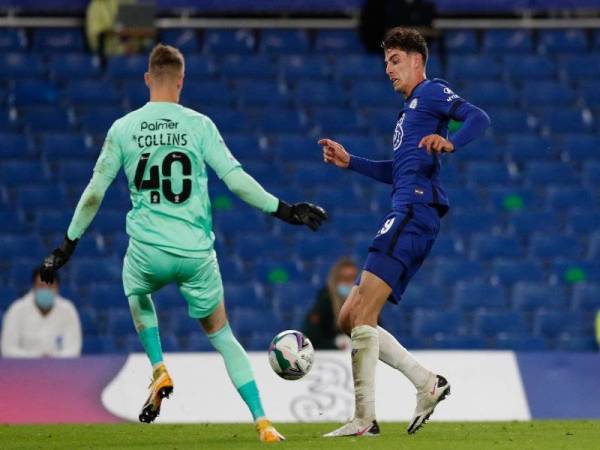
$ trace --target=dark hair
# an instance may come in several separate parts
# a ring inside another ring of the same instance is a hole
[[[41,269],[41,265],[40,267],[36,267],[32,272],[32,283],[36,283],[35,282],[39,275],[40,276]],[[58,285],[60,283],[60,279],[59,278],[58,273],[55,272],[54,275],[55,281]]]
[[[427,43],[421,34],[416,30],[411,28],[395,27],[386,32],[384,39],[381,45],[384,50],[393,49],[398,49],[406,52],[407,53],[418,53],[422,55],[424,65],[426,64],[428,57]]]
[[[184,69],[184,59],[182,53],[177,48],[159,43],[152,50],[149,57],[148,71],[154,76],[158,78],[162,78],[166,75],[170,76],[177,75]]]

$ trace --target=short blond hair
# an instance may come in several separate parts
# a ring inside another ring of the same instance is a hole
[[[176,48],[172,46],[159,43],[152,50],[149,57],[148,71],[155,79],[174,78],[182,74],[185,65],[182,53]]]

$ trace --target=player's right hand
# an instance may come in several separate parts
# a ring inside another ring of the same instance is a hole
[[[307,202],[303,202],[290,205],[279,199],[278,209],[272,214],[276,217],[292,225],[304,225],[308,227],[313,231],[316,231],[328,217],[326,211],[321,207]]]
[[[54,249],[50,255],[45,258],[40,269],[40,277],[43,282],[50,284],[54,282],[55,274],[70,258],[73,253],[78,242],[78,239],[72,240],[71,241],[66,235],[63,242],[58,248]]]
[[[322,139],[318,141],[318,144],[322,146],[323,152],[323,158],[325,163],[332,164],[338,167],[343,168],[348,168],[350,160],[350,155],[341,144],[329,139]]]

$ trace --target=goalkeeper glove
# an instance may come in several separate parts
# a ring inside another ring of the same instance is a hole
[[[283,201],[279,200],[278,208],[272,215],[288,223],[295,225],[307,225],[311,230],[316,231],[328,217],[325,211],[322,207],[306,202],[298,203],[290,205]]]
[[[63,266],[69,259],[73,253],[79,240],[80,239],[70,240],[66,235],[63,242],[63,243],[50,254],[43,262],[40,271],[40,277],[43,282],[50,284],[54,282],[55,272]]]

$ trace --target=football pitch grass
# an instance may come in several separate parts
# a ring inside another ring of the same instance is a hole
[[[326,439],[319,437],[324,433],[332,430],[339,424],[279,424],[278,429],[287,437],[287,441],[275,445],[285,449],[432,449],[456,450],[519,449],[561,449],[580,450],[600,448],[600,421],[578,421],[489,422],[485,423],[453,423],[433,422],[428,424],[414,436],[408,436],[405,431],[406,423],[381,423],[382,435],[375,437]],[[142,424],[117,424],[113,425],[0,425],[0,449],[118,449],[141,448],[164,449],[245,449],[264,448],[265,444],[259,442],[251,424],[146,425]]]

